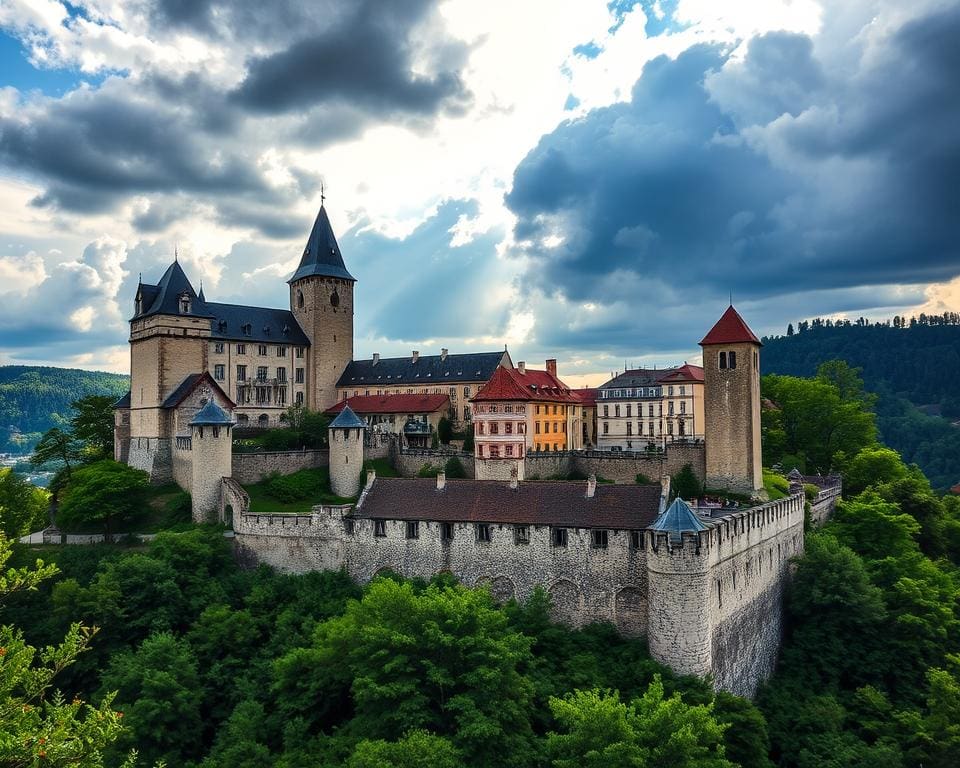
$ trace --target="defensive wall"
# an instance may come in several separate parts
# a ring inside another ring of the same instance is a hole
[[[441,522],[419,520],[416,538],[408,538],[407,521],[385,520],[375,536],[376,520],[351,516],[352,506],[317,506],[310,514],[297,516],[234,514],[233,521],[238,558],[246,565],[265,563],[286,572],[344,568],[356,581],[367,582],[386,569],[411,578],[449,572],[467,586],[487,584],[498,599],[527,599],[537,585],[547,589],[556,619],[574,627],[594,621],[610,621],[626,635],[647,635],[652,656],[681,674],[713,674],[718,687],[749,697],[774,670],[783,626],[782,595],[788,578],[790,558],[803,552],[804,496],[796,495],[712,520],[709,530],[683,534],[681,541],[648,529],[635,538],[629,530],[609,530],[606,548],[593,547],[591,528],[567,528],[567,547],[552,546],[551,526],[528,526],[528,543],[517,543],[513,525],[490,525],[490,541],[479,541],[475,523],[452,523],[452,539],[444,539]]]
[[[296,451],[232,453],[232,477],[238,482],[245,485],[258,483],[275,472],[285,476],[304,469],[310,469],[329,466],[329,451],[325,449],[309,449]]]
[[[705,455],[703,442],[668,444],[663,452],[566,451],[562,452],[539,452],[527,454],[525,471],[527,479],[540,478],[564,477],[573,472],[586,476],[593,474],[618,483],[634,483],[638,474],[642,474],[655,483],[678,473],[685,465],[690,464],[694,473],[702,482],[705,475]]]
[[[192,453],[192,436],[175,437],[172,455],[171,468],[173,481],[183,490],[189,493],[192,492],[192,476],[193,472],[192,465],[193,458]]]

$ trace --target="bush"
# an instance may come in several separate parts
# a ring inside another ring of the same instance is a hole
[[[453,435],[451,421],[446,417],[442,417],[439,421],[437,427],[437,433],[439,441],[444,444],[449,444]]]
[[[475,447],[474,442],[474,427],[471,423],[465,432],[463,440],[463,451],[466,452],[473,453]]]
[[[417,474],[417,477],[426,478],[436,477],[441,470],[441,467],[436,467],[426,462],[420,469]]]
[[[265,451],[282,451],[295,450],[303,447],[303,441],[302,434],[291,429],[283,428],[279,429],[266,430],[259,441]]]
[[[636,476],[635,481],[636,484],[643,484],[647,485],[651,484],[655,484],[653,480],[646,475],[642,473],[638,473]]]
[[[775,500],[785,498],[789,495],[789,481],[784,477],[768,470],[763,470],[763,479],[764,487],[770,500]]]
[[[678,496],[684,499],[692,499],[700,496],[702,492],[702,486],[699,480],[696,476],[690,464],[685,464],[678,473],[671,478],[671,484],[674,496]]]
[[[459,458],[454,456],[449,458],[445,465],[444,471],[447,478],[456,479],[463,479],[467,477],[467,474],[463,465]]]
[[[266,482],[266,490],[269,495],[281,502],[291,502],[307,500],[329,490],[329,476],[327,471],[323,469],[310,469],[300,471],[287,476],[272,475]]]
[[[811,502],[815,500],[821,489],[817,486],[812,484],[805,484],[803,485],[806,500]]]

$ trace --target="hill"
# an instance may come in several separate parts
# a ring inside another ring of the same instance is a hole
[[[32,366],[0,366],[0,451],[24,452],[30,449],[42,433],[70,416],[70,403],[81,397],[89,395],[122,395],[130,384],[127,376],[110,373],[64,368]]]
[[[900,317],[881,323],[820,320],[799,323],[795,333],[790,326],[788,335],[764,338],[762,372],[806,377],[814,375],[821,362],[840,358],[861,369],[866,389],[878,393],[877,422],[883,441],[902,455],[905,460],[919,465],[935,487],[943,490],[960,481],[960,427],[951,424],[960,418],[960,314],[948,314],[907,319]]]

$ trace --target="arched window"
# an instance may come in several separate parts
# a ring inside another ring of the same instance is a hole
[[[302,291],[298,289],[297,294],[297,308],[304,308],[304,297]]]
[[[723,369],[727,368],[727,354],[724,350],[719,353],[719,369]]]
[[[260,414],[258,418],[258,427],[267,427],[269,422],[269,418],[267,414]]]
[[[729,362],[729,368],[734,369],[736,368],[736,351],[730,351],[728,356]]]
[[[330,302],[331,306],[335,308],[339,306],[340,298],[338,292],[335,290],[330,297]]]

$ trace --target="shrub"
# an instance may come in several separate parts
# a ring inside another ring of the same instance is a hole
[[[283,451],[294,450],[302,447],[303,443],[302,434],[291,429],[282,428],[280,429],[274,429],[264,432],[261,438],[261,444],[266,451]]]
[[[417,474],[417,477],[424,478],[436,477],[441,467],[436,467],[426,462],[420,469]]]
[[[473,453],[475,447],[474,442],[474,428],[472,424],[468,426],[463,439],[463,451],[466,452]]]
[[[812,484],[805,484],[803,485],[806,500],[811,502],[815,500],[821,489],[817,486]]]
[[[702,492],[702,486],[699,480],[696,476],[690,464],[685,464],[678,473],[671,478],[671,484],[674,495],[686,499],[697,498]]]
[[[646,475],[642,473],[638,473],[636,476],[635,481],[636,484],[646,484],[644,485],[654,484],[654,481]]]
[[[458,479],[462,479],[467,477],[467,474],[463,465],[459,458],[454,456],[449,458],[446,463],[444,471],[447,478]]]
[[[450,421],[447,417],[442,417],[439,421],[437,427],[437,433],[439,441],[444,444],[449,444],[452,438],[452,425]]]
[[[272,475],[265,483],[267,492],[270,496],[282,502],[291,502],[307,500],[327,491],[329,486],[329,476],[326,470],[320,469],[302,470],[287,476]]]

